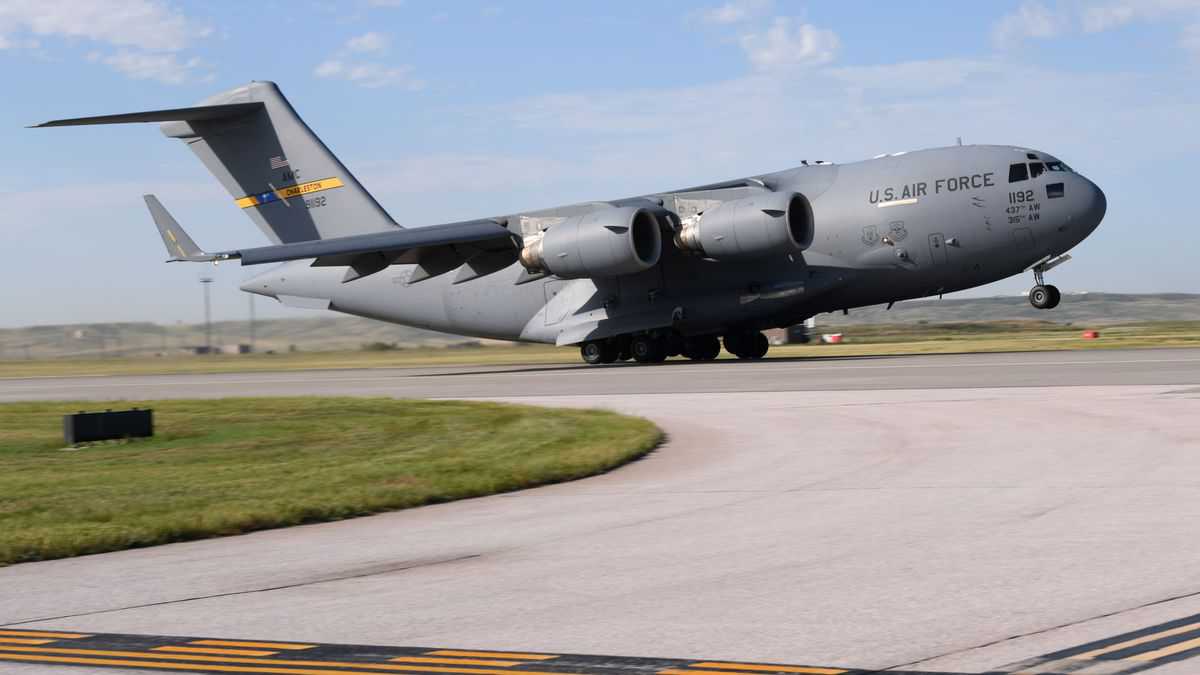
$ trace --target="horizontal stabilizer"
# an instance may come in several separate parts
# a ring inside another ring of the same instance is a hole
[[[38,128],[89,125],[181,121],[205,121],[237,118],[261,110],[265,105],[261,102],[247,102],[160,110],[56,120],[33,125],[29,128]]]
[[[217,258],[207,254],[199,248],[187,233],[153,194],[144,195],[145,201],[166,248],[171,261],[210,261]]]

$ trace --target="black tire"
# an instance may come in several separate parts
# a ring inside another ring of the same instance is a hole
[[[763,333],[759,332],[751,335],[748,341],[747,358],[755,360],[764,358],[769,350],[770,345],[768,339]]]
[[[745,358],[742,356],[745,342],[743,334],[732,333],[724,336],[723,341],[725,350],[731,354],[739,358]]]
[[[721,348],[720,340],[715,336],[703,336],[697,337],[689,338],[685,346],[684,354],[690,359],[698,361],[709,361],[714,360],[719,356]]]
[[[630,351],[635,361],[642,363],[660,363],[666,360],[666,346],[661,339],[648,335],[639,335],[633,337],[630,344]]]
[[[1036,285],[1029,291],[1029,300],[1032,306],[1038,309],[1048,309],[1051,307],[1050,302],[1052,296],[1048,286]]]
[[[589,341],[581,344],[580,349],[582,359],[590,365],[605,363],[604,359],[605,353],[604,343],[600,341]]]
[[[1061,292],[1055,285],[1047,285],[1046,288],[1050,295],[1049,302],[1045,308],[1048,309],[1052,309],[1058,306],[1061,300]]]

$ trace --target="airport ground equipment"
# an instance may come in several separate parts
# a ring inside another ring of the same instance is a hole
[[[80,412],[63,416],[64,441],[69,445],[108,440],[118,440],[130,438],[147,438],[153,436],[153,411],[148,409],[139,409],[135,408],[130,410],[93,412]]]
[[[153,195],[146,195],[147,205],[172,261],[277,265],[242,285],[242,289],[296,307],[324,309],[462,335],[578,346],[585,362],[600,364],[626,359],[653,364],[676,354],[707,361],[724,349],[741,359],[761,359],[770,347],[760,330],[797,324],[820,313],[936,295],[978,286],[1032,270],[1037,284],[1028,296],[1035,308],[1053,309],[1062,295],[1042,277],[1098,226],[1106,212],[1106,197],[1095,184],[1047,152],[1011,145],[957,146],[886,155],[847,164],[803,161],[795,168],[677,190],[415,227],[401,227],[307,126],[272,82],[253,82],[216,95],[193,107],[50,121],[40,127],[156,121],[167,137],[181,140],[199,158],[270,241],[269,245],[213,252],[203,251]]]

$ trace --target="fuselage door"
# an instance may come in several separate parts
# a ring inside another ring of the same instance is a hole
[[[931,258],[934,265],[945,265],[948,261],[948,254],[943,234],[939,233],[929,234],[929,242]]]

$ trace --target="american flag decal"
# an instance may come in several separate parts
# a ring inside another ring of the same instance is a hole
[[[289,166],[289,163],[287,159],[281,156],[275,156],[270,158],[269,162],[272,170],[278,169]]]

